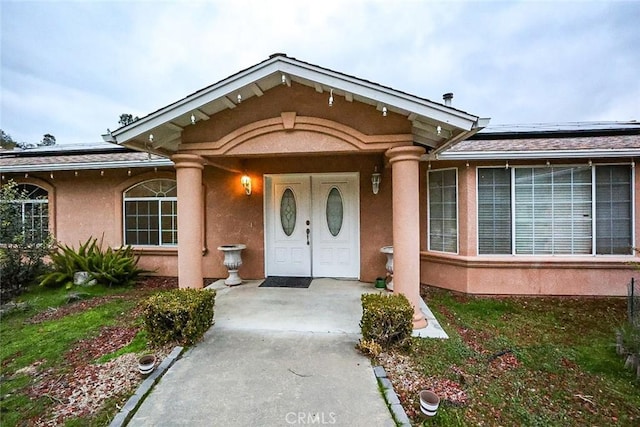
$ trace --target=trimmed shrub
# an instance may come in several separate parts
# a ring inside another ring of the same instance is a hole
[[[175,342],[185,345],[192,345],[199,341],[213,323],[215,296],[215,291],[211,290],[187,289],[176,289],[168,291],[161,292],[146,299],[142,304],[144,316],[144,327],[152,344],[158,346],[171,342]]]
[[[379,344],[383,348],[387,348],[393,345],[402,343],[411,336],[413,325],[412,327],[413,310],[407,298],[401,294],[386,295],[385,294],[365,294],[361,297],[363,312],[360,324],[363,341],[372,341]]]
[[[73,286],[74,274],[78,272],[88,272],[91,280],[95,279],[97,283],[107,286],[126,286],[134,284],[141,275],[149,271],[136,267],[139,259],[133,252],[133,248],[129,246],[114,249],[109,246],[106,250],[102,250],[102,239],[99,243],[97,238],[90,238],[84,243],[80,244],[77,250],[70,246],[57,244],[56,251],[52,253],[51,258],[54,271],[41,277],[40,286],[51,287],[55,288],[65,286],[69,289]]]
[[[382,351],[382,347],[376,342],[372,340],[360,340],[357,345],[356,348],[366,355],[373,358],[377,357]]]

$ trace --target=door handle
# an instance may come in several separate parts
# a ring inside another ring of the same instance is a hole
[[[308,227],[306,230],[306,241],[307,245],[310,245],[310,230]]]

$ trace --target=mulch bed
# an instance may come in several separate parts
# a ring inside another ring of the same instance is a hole
[[[456,406],[464,406],[468,400],[467,394],[460,383],[444,378],[433,377],[422,374],[418,368],[412,361],[410,357],[397,352],[391,351],[392,352],[383,353],[378,356],[378,362],[383,366],[408,417],[414,420],[419,420],[422,415],[419,409],[420,406],[418,394],[421,390],[432,390],[444,401]],[[452,367],[454,371],[460,368]]]
[[[37,426],[55,426],[64,424],[67,419],[78,417],[91,417],[103,409],[105,402],[115,400],[114,405],[123,403],[143,379],[137,368],[139,358],[136,354],[128,353],[102,364],[93,363],[100,357],[114,352],[130,343],[140,330],[135,320],[140,314],[139,310],[133,309],[116,326],[104,326],[95,337],[82,340],[64,355],[62,365],[42,370],[40,366],[45,361],[39,361],[19,371],[32,377],[32,385],[28,388],[27,393],[31,399],[48,398],[52,405],[44,417],[26,420],[26,425]],[[166,277],[148,277],[124,295],[105,296],[75,302],[66,306],[40,313],[29,320],[30,323],[38,323],[49,320],[58,319],[71,314],[79,313],[116,299],[140,299],[156,291],[173,289],[177,288],[177,279]],[[160,349],[155,349],[154,353],[160,361],[171,351],[171,345]]]

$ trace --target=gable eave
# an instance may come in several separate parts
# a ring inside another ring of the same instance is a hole
[[[444,130],[446,135],[456,135],[465,134],[478,126],[478,117],[457,109],[387,87],[282,55],[273,55],[268,59],[158,110],[128,125],[102,136],[105,141],[165,155],[175,150],[179,142],[182,130],[191,124],[192,114],[198,120],[208,120],[211,115],[228,108],[235,108],[237,101],[237,94],[241,94],[243,100],[255,96],[261,96],[268,90],[280,84],[289,85],[293,82],[312,87],[319,92],[333,92],[334,97],[343,96],[346,102],[359,102],[375,106],[379,109],[386,107],[388,111],[403,115],[413,123],[417,138],[426,126]],[[146,142],[149,134],[154,134],[162,143]],[[435,146],[439,145],[439,140],[444,143],[449,138],[444,137],[435,139]]]

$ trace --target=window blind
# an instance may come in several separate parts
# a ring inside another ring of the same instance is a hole
[[[632,254],[632,199],[631,166],[596,166],[596,254]]]
[[[592,250],[592,176],[590,167],[548,167],[544,168],[515,168],[515,232],[516,236],[515,247],[516,254],[589,254]]]
[[[511,169],[503,168],[483,168],[478,170],[478,248],[479,254],[511,254],[511,242],[512,225],[511,220]]]
[[[448,252],[457,253],[457,182],[455,168],[449,170],[429,171],[429,249],[435,251]]]

